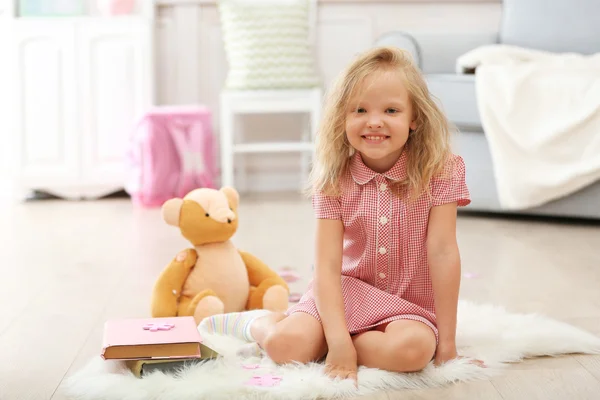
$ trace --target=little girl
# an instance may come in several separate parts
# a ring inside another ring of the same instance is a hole
[[[234,335],[257,344],[277,363],[317,361],[325,356],[326,370],[331,377],[355,379],[358,365],[400,372],[420,371],[433,359],[436,365],[457,358],[455,340],[460,274],[460,258],[456,238],[457,207],[471,203],[465,181],[465,168],[462,158],[451,153],[448,122],[431,97],[425,82],[407,53],[393,47],[382,47],[365,52],[345,69],[331,90],[317,140],[315,165],[311,174],[310,186],[316,218],[316,253],[314,278],[300,301],[285,313],[272,313],[262,310],[214,316],[203,321],[199,328]]]

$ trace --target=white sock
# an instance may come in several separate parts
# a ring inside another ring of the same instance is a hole
[[[200,324],[198,328],[208,333],[215,333],[232,336],[250,342],[255,342],[250,330],[252,322],[257,318],[271,313],[271,311],[260,309],[259,310],[255,310],[233,313],[220,314],[205,318]]]

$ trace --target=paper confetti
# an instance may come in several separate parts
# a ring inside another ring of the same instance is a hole
[[[278,385],[282,378],[277,376],[271,375],[262,375],[264,376],[255,375],[249,380],[244,384],[251,386],[255,386],[270,387]]]
[[[280,272],[279,274],[286,282],[291,283],[299,280],[300,279],[300,275],[294,272],[282,271],[284,272]]]
[[[281,267],[278,273],[280,277],[284,279],[286,282],[291,283],[296,281],[300,279],[300,275],[296,272],[294,270],[292,267]]]
[[[301,299],[302,295],[301,293],[291,293],[289,296],[289,301],[293,303],[296,303]]]

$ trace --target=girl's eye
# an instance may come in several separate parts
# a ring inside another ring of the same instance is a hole
[[[396,113],[398,110],[391,108],[390,108],[386,110],[388,111],[386,112],[391,113]]]
[[[363,108],[359,108],[355,111],[357,111],[357,113],[363,113],[367,111]]]

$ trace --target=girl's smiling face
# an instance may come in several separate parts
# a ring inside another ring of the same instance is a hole
[[[369,75],[363,82],[356,94],[350,101],[345,123],[346,135],[351,146],[360,153],[366,166],[377,172],[382,173],[390,169],[397,161],[408,139],[409,131],[416,128],[413,116],[412,104],[405,86],[403,74],[397,71],[386,70]]]

